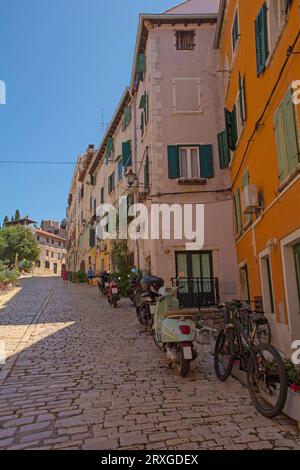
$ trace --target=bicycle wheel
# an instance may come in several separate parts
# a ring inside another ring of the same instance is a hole
[[[265,344],[260,344],[253,347],[252,354],[250,360],[250,366],[247,374],[249,394],[254,405],[259,413],[264,416],[270,418],[276,417],[283,409],[285,405],[288,391],[286,369],[282,358],[276,348],[271,345]]]
[[[234,337],[233,332],[230,328],[229,330],[223,329],[219,334],[217,338],[215,347],[214,356],[214,366],[216,375],[218,379],[222,381],[226,381],[230,375],[232,371],[234,360]]]

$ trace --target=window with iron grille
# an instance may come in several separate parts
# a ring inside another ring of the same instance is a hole
[[[179,50],[194,50],[195,48],[195,32],[193,31],[176,31],[176,49]]]

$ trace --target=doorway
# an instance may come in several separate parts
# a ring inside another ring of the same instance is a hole
[[[204,251],[202,252],[176,252],[176,277],[180,277],[180,289],[178,293],[179,300],[182,306],[187,307],[200,307],[214,305],[219,302],[218,282],[213,276],[213,269],[212,252],[208,251]]]

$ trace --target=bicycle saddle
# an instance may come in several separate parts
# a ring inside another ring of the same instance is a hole
[[[264,315],[265,314],[259,313],[252,313],[251,316],[252,321],[257,324],[267,324],[268,322],[268,321]]]

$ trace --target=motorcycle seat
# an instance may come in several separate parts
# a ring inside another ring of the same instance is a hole
[[[182,317],[191,318],[195,316],[195,312],[194,311],[185,309],[186,310],[177,310],[169,311],[165,313],[165,318],[176,317]]]

